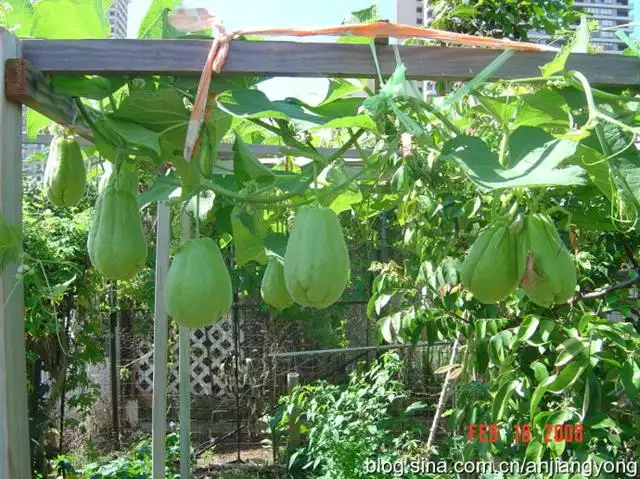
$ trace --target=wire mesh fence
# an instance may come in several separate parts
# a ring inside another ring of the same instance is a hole
[[[297,373],[300,384],[311,384],[321,379],[336,384],[345,383],[358,362],[371,360],[387,350],[396,350],[405,363],[403,379],[414,399],[436,404],[442,383],[435,371],[449,361],[450,345],[446,343],[373,346],[374,323],[366,318],[366,304],[360,300],[346,300],[312,319],[303,311],[280,315],[248,299],[234,305],[231,312],[212,327],[191,331],[191,426],[193,447],[197,457],[206,457],[213,449],[222,461],[245,460],[271,462],[274,452],[263,447],[264,440],[272,438],[265,433],[261,418],[266,414],[273,414],[280,397],[287,392],[287,375]],[[131,326],[137,322],[150,321],[145,310],[120,313],[115,349],[111,347],[112,336],[105,337],[105,362],[90,368],[86,374],[98,385],[100,397],[91,414],[79,424],[71,407],[63,408],[68,427],[62,430],[65,448],[76,448],[89,437],[94,447],[105,450],[117,450],[122,438],[127,441],[151,430],[151,415],[153,384],[153,339],[150,333],[141,333]],[[178,426],[178,331],[170,331],[167,418],[170,432]],[[104,320],[106,330],[113,317],[105,313]],[[114,369],[111,365],[111,351],[116,353]],[[316,331],[322,321],[328,324],[324,330]],[[59,416],[61,409],[57,406],[52,414]],[[74,391],[68,391],[66,401],[73,397]],[[422,419],[426,422],[431,419],[428,413]],[[333,324],[338,324],[340,331],[333,330]],[[334,347],[326,347],[334,339]]]

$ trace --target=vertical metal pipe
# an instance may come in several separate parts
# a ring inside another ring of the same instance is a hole
[[[156,239],[155,297],[154,314],[153,376],[152,417],[152,479],[165,479],[165,461],[166,429],[167,425],[166,412],[168,372],[167,367],[168,345],[168,316],[163,303],[163,292],[164,284],[169,265],[170,217],[170,208],[165,202],[159,202],[157,208]]]

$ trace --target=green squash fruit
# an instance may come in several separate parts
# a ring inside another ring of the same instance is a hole
[[[568,250],[563,243],[553,222],[547,215],[539,214],[534,214],[527,217],[524,231],[527,237],[529,252],[529,263],[522,282],[522,286],[528,298],[534,303],[543,307],[550,307],[555,304],[565,303],[574,295],[577,282],[577,276],[574,262]]]
[[[84,194],[86,185],[86,170],[81,150],[79,145],[73,136],[55,136],[51,143],[44,174],[44,190],[51,203],[57,206],[64,207],[72,206],[80,201]]]
[[[512,232],[506,224],[498,223],[490,226],[482,231],[471,247],[460,269],[461,280],[464,286],[481,302],[487,304],[492,304],[504,299],[516,290],[525,271],[527,253],[525,236],[520,232]]]
[[[232,306],[232,286],[230,274],[226,266],[217,243],[211,238],[190,239],[182,245],[174,257],[166,277],[163,296],[164,305],[171,317],[181,326],[192,328],[199,328],[211,325],[227,313]]]
[[[134,277],[142,268],[146,262],[147,256],[147,245],[140,217],[136,197],[129,191],[120,189],[108,184],[99,195],[96,204],[87,244],[90,260],[94,267],[108,278],[115,280],[128,280]]]
[[[294,302],[286,288],[284,277],[284,268],[281,262],[275,259],[270,259],[263,276],[261,284],[261,295],[264,302],[279,310],[283,310],[293,305]]]
[[[338,217],[330,208],[316,206],[302,206],[294,219],[284,258],[284,277],[287,290],[295,302],[302,306],[309,306],[321,309],[328,307],[340,298],[346,286],[350,272],[348,251]]]

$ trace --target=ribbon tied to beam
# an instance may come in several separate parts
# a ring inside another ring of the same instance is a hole
[[[525,51],[555,51],[556,49],[544,45],[463,34],[380,21],[363,24],[354,24],[306,29],[296,28],[262,28],[246,29],[229,32],[219,17],[205,8],[178,8],[169,17],[168,21],[176,29],[183,32],[200,32],[212,29],[217,32],[207,57],[199,83],[196,97],[188,126],[184,150],[184,159],[189,162],[198,149],[200,141],[200,132],[203,122],[211,115],[211,107],[206,107],[215,101],[215,93],[209,94],[212,74],[221,72],[228,54],[231,41],[241,36],[250,35],[283,36],[295,36],[300,37],[326,35],[347,35],[374,38],[383,37],[391,37],[400,39],[415,38],[427,39],[469,46]]]

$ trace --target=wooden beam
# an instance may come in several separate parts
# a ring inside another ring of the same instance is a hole
[[[24,40],[24,55],[37,69],[45,73],[63,75],[161,75],[200,76],[211,42],[207,40],[110,40]],[[222,74],[249,74],[266,76],[376,78],[376,72],[369,45],[268,41],[234,41]],[[418,80],[439,79],[462,80],[472,78],[500,54],[498,50],[469,48],[402,46],[397,48],[408,69],[408,78]],[[594,85],[635,86],[640,83],[640,63],[636,58],[602,54],[595,55],[572,54],[566,66],[570,69],[581,71]],[[506,65],[492,75],[491,79],[510,79],[539,76],[539,67],[554,58],[554,52],[517,52]],[[382,71],[385,76],[392,74],[396,64],[393,46],[377,46],[377,52]]]
[[[24,59],[11,59],[6,62],[6,72],[5,95],[12,101],[21,103],[39,112],[57,123],[66,127],[71,127],[81,136],[85,138],[91,138],[91,131],[81,123],[74,100],[68,96],[57,93],[47,78],[37,69],[32,66],[30,62]]]
[[[28,414],[24,315],[24,296],[22,280],[18,280],[18,263],[12,262],[5,267],[0,278],[0,318],[0,477],[10,479],[31,479],[30,447]],[[21,104],[9,102],[5,95],[0,95],[0,212],[10,224],[22,227],[22,190],[21,151],[22,109]],[[15,36],[6,30],[0,28],[0,83],[5,83],[5,66],[8,59],[21,57],[21,43]],[[0,91],[4,91],[6,85],[1,85]]]

